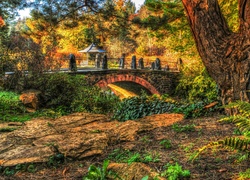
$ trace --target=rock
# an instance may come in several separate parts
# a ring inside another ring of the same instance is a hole
[[[98,114],[82,113],[77,113],[61,117],[57,119],[45,119],[39,118],[29,121],[22,125],[19,129],[1,134],[0,145],[0,166],[14,166],[18,164],[44,162],[48,161],[50,156],[55,155],[58,153],[63,154],[65,158],[67,158],[79,160],[88,157],[102,155],[107,148],[109,143],[112,144],[117,144],[122,141],[126,143],[128,147],[132,147],[137,137],[139,132],[152,130],[156,128],[172,125],[174,123],[183,119],[183,115],[177,114],[163,114],[150,116],[134,121],[119,122],[117,121],[110,121],[107,116]]]
[[[41,91],[35,90],[29,90],[22,92],[22,93],[19,98],[22,102],[27,108],[27,110],[32,112],[33,111],[38,109],[41,104]]]
[[[175,123],[183,119],[183,115],[179,114],[155,114],[157,115],[153,115],[142,118],[134,121],[130,120],[126,121],[122,123],[116,123],[116,126],[110,130],[110,137],[114,137],[113,141],[133,141],[137,138],[136,137],[139,132],[152,130],[159,127],[166,127]]]
[[[150,177],[147,179],[152,180],[156,178],[160,180],[165,180],[165,178],[158,176],[158,173],[153,171],[152,170],[151,168],[146,165],[142,163],[134,163],[130,164],[126,163],[110,163],[107,169],[116,173],[120,179],[127,180],[140,180],[144,177],[146,176]]]
[[[6,152],[0,154],[0,166],[14,166],[18,164],[30,163],[43,162],[47,162],[50,156],[53,156],[55,153],[50,147],[46,146],[38,146],[26,145],[22,145],[20,146],[19,146]]]

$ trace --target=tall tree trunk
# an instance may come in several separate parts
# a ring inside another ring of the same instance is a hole
[[[198,51],[207,70],[210,75],[216,82],[221,91],[222,104],[226,104],[232,101],[238,100],[249,101],[250,99],[250,71],[249,73],[250,67],[250,0],[239,0],[239,11],[240,27],[238,32],[236,33],[231,32],[222,14],[217,0],[182,0],[183,4],[185,8]]]

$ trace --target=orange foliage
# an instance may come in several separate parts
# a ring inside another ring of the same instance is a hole
[[[5,23],[2,17],[0,15],[0,27],[2,27],[6,24]]]
[[[138,17],[138,14],[133,14],[129,15],[129,16],[128,20],[131,21],[136,17]]]

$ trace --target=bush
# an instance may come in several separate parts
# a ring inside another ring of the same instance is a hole
[[[131,120],[141,118],[149,115],[158,114],[169,112],[171,112],[175,106],[175,104],[167,102],[166,102],[164,98],[159,98],[155,96],[148,96],[144,94],[143,95],[129,98],[125,99],[121,102],[118,105],[113,116],[114,119],[121,121]]]
[[[3,113],[20,113],[25,111],[24,105],[23,107],[20,100],[19,101],[19,96],[18,94],[14,92],[0,91],[0,108],[2,111],[0,113],[1,116],[3,116],[2,112]]]
[[[99,88],[95,86],[91,86],[93,87],[84,87],[80,88],[80,93],[77,94],[73,100],[73,102],[71,104],[70,109],[74,112],[80,112],[84,111],[88,112],[106,114],[111,113],[113,112],[115,108],[117,103],[120,101],[118,97],[112,94],[111,91],[103,91]]]
[[[47,74],[37,78],[31,77],[31,81],[27,84],[27,88],[37,89],[41,91],[43,96],[43,107],[56,109],[60,109],[64,111],[73,112],[81,112],[104,113],[104,114],[112,112],[116,103],[120,101],[116,96],[109,92],[103,91],[99,88],[95,86],[89,86],[82,75],[76,75],[74,76],[62,73],[56,73],[54,74]]]
[[[176,91],[178,95],[186,99],[191,102],[200,101],[205,101],[209,102],[216,101],[218,98],[218,91],[216,83],[213,80],[208,74],[204,66],[200,64],[195,63],[197,64],[192,63],[194,64],[189,64],[182,69],[182,74],[178,85]]]
[[[45,107],[50,108],[55,108],[59,106],[64,106],[69,107],[71,104],[74,98],[77,94],[81,87],[85,85],[82,77],[82,82],[79,76],[71,76],[67,74],[60,73],[56,73],[54,74],[46,74],[42,76],[38,77],[30,77],[30,80],[26,86],[26,88],[30,89],[37,89],[41,91],[43,96],[44,104]]]
[[[180,166],[176,161],[175,165],[168,164],[166,165],[166,169],[161,175],[161,176],[166,177],[170,180],[176,180],[184,178],[186,178],[190,177],[190,171],[188,170],[184,170],[183,171],[182,166]]]
[[[144,94],[142,96],[138,96],[125,99],[119,103],[115,111],[114,112],[113,119],[120,121],[133,120],[147,116],[155,114],[170,113],[179,113],[184,114],[184,118],[194,118],[206,115],[217,110],[219,105],[216,105],[215,107],[208,109],[203,109],[206,104],[206,103],[201,101],[196,103],[186,104],[178,103],[172,100],[165,101],[167,97],[163,96],[159,97],[155,96],[148,96]]]
[[[204,102],[197,102],[197,103],[181,105],[177,107],[174,108],[173,112],[177,113],[181,113],[184,114],[184,118],[194,118],[199,117],[205,114],[204,108],[205,104]]]

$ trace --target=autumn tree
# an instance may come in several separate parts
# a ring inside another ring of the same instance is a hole
[[[139,10],[138,15],[132,20],[139,27],[138,34],[144,34],[140,40],[140,45],[137,50],[137,52],[143,51],[147,53],[145,54],[151,55],[176,54],[180,57],[180,56],[184,56],[194,54],[194,41],[190,40],[191,35],[187,20],[186,19],[183,6],[181,1],[179,0],[174,1],[170,0],[161,0],[163,1],[155,0],[146,0],[144,6]],[[175,57],[175,61],[176,59],[179,57]]]
[[[105,43],[107,48],[113,57],[117,57],[121,56],[122,53],[129,53],[135,49],[136,43],[132,35],[133,34],[131,26],[131,17],[135,12],[135,4],[130,0],[118,0],[114,1],[110,0],[107,0],[104,5],[103,8],[103,15],[102,15],[104,23],[104,27],[106,30],[106,43]]]
[[[11,41],[9,41],[10,35],[9,31],[10,31],[11,24],[11,20],[12,20],[18,15],[17,10],[25,7],[29,4],[25,1],[27,0],[2,0],[0,4],[0,74],[3,74],[4,72],[9,59],[8,49],[9,45],[10,47]]]
[[[222,103],[225,104],[232,101],[238,100],[249,101],[250,97],[249,91],[250,87],[249,81],[250,75],[249,71],[250,67],[250,0],[238,0],[239,14],[239,28],[237,32],[231,31],[222,13],[217,0],[208,0],[204,1],[198,0],[182,0],[184,6],[186,11],[193,36],[195,40],[198,51],[209,74],[216,82],[221,92]]]

